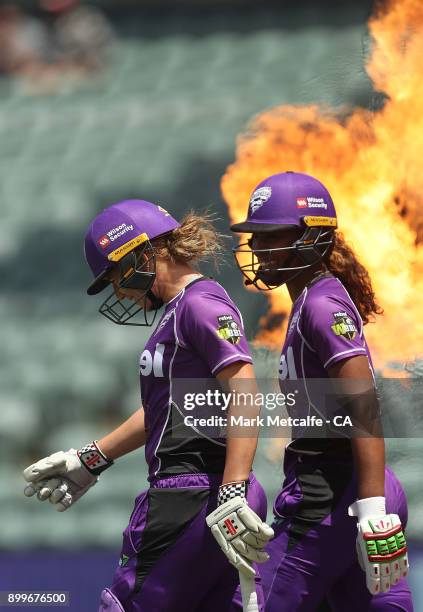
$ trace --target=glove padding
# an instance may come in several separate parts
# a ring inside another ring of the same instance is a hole
[[[70,449],[66,452],[60,451],[42,459],[26,468],[23,472],[24,479],[29,483],[24,490],[24,494],[28,497],[35,495],[41,501],[48,499],[57,511],[62,512],[66,510],[85,494],[88,489],[98,482],[98,477],[91,474],[81,462],[75,449]]]
[[[396,513],[382,516],[362,518],[358,523],[358,534],[356,542],[356,546],[359,564],[366,575],[366,585],[371,594],[375,595],[380,592],[386,592],[399,581],[401,577],[406,577],[409,567],[406,543],[400,519]]]
[[[236,496],[220,506],[206,518],[207,525],[211,528],[212,533],[220,547],[232,565],[249,577],[253,577],[256,573],[250,562],[262,563],[268,560],[269,556],[263,549],[266,544],[274,535],[273,529],[263,522],[260,518],[248,505],[244,498]]]

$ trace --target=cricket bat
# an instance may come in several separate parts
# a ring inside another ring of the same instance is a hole
[[[243,606],[243,612],[259,612],[257,596],[254,577],[247,577],[244,573],[240,571],[239,575]]]

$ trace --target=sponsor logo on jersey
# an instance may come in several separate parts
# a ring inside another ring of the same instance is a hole
[[[175,308],[174,308],[171,310],[163,316],[162,320],[159,323],[153,335],[157,333],[164,328],[167,323],[174,313],[175,312]]]
[[[250,201],[250,209],[252,215],[258,210],[268,201],[272,194],[272,189],[268,186],[264,186],[257,189],[252,195]]]
[[[234,319],[232,315],[222,315],[217,317],[218,325],[217,334],[221,339],[226,340],[232,344],[238,344],[242,335],[241,331],[239,328],[238,324]]]
[[[296,324],[298,320],[300,313],[298,310],[293,316],[289,324],[288,330],[288,334],[292,331]]]
[[[297,208],[323,208],[327,211],[327,204],[322,197],[317,197],[308,196],[304,197],[297,198]]]
[[[349,340],[353,340],[357,333],[357,329],[354,322],[350,316],[346,312],[341,311],[332,313],[334,318],[334,323],[330,326],[335,335],[344,337]]]

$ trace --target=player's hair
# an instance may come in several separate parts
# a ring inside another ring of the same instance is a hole
[[[360,314],[364,324],[368,323],[376,314],[382,314],[383,310],[377,302],[374,293],[369,273],[366,269],[359,261],[351,246],[346,242],[342,232],[336,231],[333,245],[325,262],[330,272],[340,280],[350,295]]]
[[[217,268],[219,262],[219,258],[223,251],[223,246],[221,238],[213,223],[215,219],[214,215],[208,211],[199,214],[192,210],[183,217],[180,227],[165,235],[152,240],[152,243],[158,256],[165,257],[176,263],[189,263],[193,265],[202,260],[213,259]]]

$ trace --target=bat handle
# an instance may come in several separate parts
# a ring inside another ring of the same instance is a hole
[[[240,584],[242,597],[243,607],[243,612],[259,612],[258,602],[256,590],[254,577],[250,577],[246,576],[243,572],[239,572]]]

